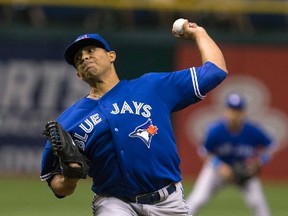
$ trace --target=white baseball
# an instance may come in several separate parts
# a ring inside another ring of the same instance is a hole
[[[188,20],[186,19],[180,18],[176,20],[173,24],[172,31],[174,32],[178,35],[182,35],[184,33],[183,31],[183,27],[184,23]]]

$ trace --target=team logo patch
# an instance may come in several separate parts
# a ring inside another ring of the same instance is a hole
[[[141,125],[136,127],[134,131],[129,134],[129,137],[135,138],[135,137],[139,138],[145,143],[148,148],[150,148],[151,141],[153,136],[156,134],[157,134],[158,128],[152,124],[152,120],[149,118],[145,123]]]

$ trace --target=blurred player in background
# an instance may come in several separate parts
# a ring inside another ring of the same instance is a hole
[[[190,214],[196,215],[203,206],[224,186],[229,184],[233,184],[237,186],[242,194],[247,204],[253,211],[255,216],[269,216],[270,212],[262,190],[262,186],[258,176],[261,166],[265,165],[271,158],[273,150],[273,143],[271,137],[258,125],[249,120],[245,117],[246,105],[245,99],[241,94],[234,93],[227,96],[225,106],[224,117],[212,124],[208,129],[201,151],[205,163],[195,183],[192,191],[187,198],[187,203],[190,209]]]
[[[95,194],[92,208],[95,215],[100,216],[115,215],[120,216],[143,215],[174,215],[189,215],[187,206],[183,199],[182,180],[179,167],[180,160],[178,155],[170,117],[171,113],[182,109],[203,99],[206,94],[222,82],[228,76],[225,61],[221,51],[203,28],[187,20],[184,24],[184,31],[182,35],[177,35],[172,31],[176,37],[194,41],[199,49],[204,64],[200,67],[193,67],[176,72],[148,73],[135,80],[119,80],[114,65],[116,54],[99,34],[80,35],[66,50],[65,55],[66,61],[77,69],[76,75],[90,86],[90,91],[88,95],[66,110],[57,120],[71,136],[84,154],[90,161],[90,169],[88,174],[93,180],[92,190]],[[63,175],[56,164],[60,162],[53,154],[49,140],[43,153],[41,179],[46,181],[56,196],[62,198],[73,193],[79,179],[72,179]],[[71,167],[80,166],[73,163]],[[186,57],[193,59],[190,55]]]

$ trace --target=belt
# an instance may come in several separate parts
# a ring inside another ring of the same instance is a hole
[[[144,204],[153,204],[161,201],[165,199],[174,192],[176,191],[176,187],[175,184],[172,184],[167,187],[161,189],[157,191],[150,193],[136,196],[135,199],[135,203]],[[166,197],[162,195],[160,195],[160,193],[163,194],[163,193],[166,194]]]

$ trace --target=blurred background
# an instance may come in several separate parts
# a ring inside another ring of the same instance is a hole
[[[275,137],[279,151],[269,165],[261,173],[263,182],[281,184],[288,188],[287,148],[288,110],[288,68],[288,0],[282,0],[112,0],[99,1],[95,0],[76,1],[72,0],[0,0],[0,181],[0,189],[6,191],[7,203],[5,214],[0,210],[0,215],[7,215],[15,201],[14,193],[19,193],[18,189],[9,193],[19,179],[23,184],[18,188],[23,188],[29,182],[32,190],[39,182],[41,154],[44,146],[44,140],[41,134],[44,124],[48,121],[54,119],[67,107],[87,93],[87,87],[74,76],[75,69],[64,62],[63,55],[64,49],[80,34],[97,32],[103,36],[117,53],[116,67],[121,79],[132,79],[150,71],[171,71],[200,65],[201,61],[196,48],[192,42],[175,39],[170,32],[175,19],[182,17],[203,26],[215,40],[223,51],[230,74],[222,85],[206,97],[205,101],[172,115],[179,152],[182,160],[181,169],[189,191],[201,167],[201,162],[197,154],[197,145],[201,144],[203,133],[208,123],[221,114],[222,99],[230,91],[241,91],[248,99],[249,115],[256,121],[263,123],[265,128]],[[53,196],[42,182],[40,187],[44,196]],[[15,215],[28,215],[19,210],[14,210]],[[286,215],[283,210],[280,215]],[[275,204],[280,202],[274,200]]]

